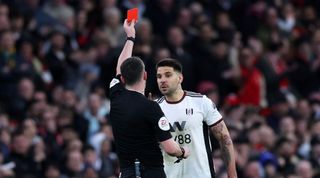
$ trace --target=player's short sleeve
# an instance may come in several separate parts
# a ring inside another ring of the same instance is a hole
[[[154,129],[156,134],[156,136],[159,142],[161,142],[171,138],[172,136],[169,130],[170,130],[170,126],[169,122],[165,116],[159,105],[155,102],[154,101],[150,101],[150,108],[149,112],[150,114],[149,121]]]
[[[120,76],[122,75],[118,75],[112,79],[109,85],[110,93],[110,98],[112,98],[119,92],[124,89],[124,87],[122,83],[121,84]]]
[[[222,116],[218,110],[216,106],[208,97],[204,96],[203,97],[204,120],[208,126],[212,126],[221,121],[222,120]]]

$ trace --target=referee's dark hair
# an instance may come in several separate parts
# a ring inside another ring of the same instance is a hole
[[[120,68],[122,76],[126,85],[131,85],[135,84],[139,81],[143,74],[145,66],[142,60],[138,57],[130,57],[123,62]]]
[[[166,59],[161,60],[157,63],[156,68],[157,70],[160,67],[171,67],[176,71],[180,73],[182,73],[182,66],[180,62],[174,59],[168,58],[164,58]]]

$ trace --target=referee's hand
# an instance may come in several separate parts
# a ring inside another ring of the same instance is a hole
[[[127,37],[131,37],[135,38],[135,34],[136,32],[134,26],[136,23],[136,22],[137,21],[133,20],[130,22],[127,21],[127,18],[124,22],[123,26],[126,34],[127,34]]]
[[[183,146],[183,147],[185,151],[184,157],[185,159],[189,157],[190,155],[190,149],[187,147]]]
[[[177,157],[177,160],[173,163],[180,163],[183,159],[187,159],[189,157],[190,153],[190,151],[188,147],[180,147],[182,151],[182,155]]]

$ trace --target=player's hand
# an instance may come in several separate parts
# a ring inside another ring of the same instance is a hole
[[[136,23],[136,22],[137,21],[133,20],[130,22],[127,21],[127,18],[124,22],[123,26],[126,34],[127,34],[127,37],[131,37],[135,38],[135,34],[136,32],[134,27]]]

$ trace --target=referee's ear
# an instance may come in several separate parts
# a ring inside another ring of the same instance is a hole
[[[143,78],[145,80],[147,80],[147,73],[148,72],[144,71]]]
[[[122,84],[126,83],[125,82],[125,81],[122,75],[120,77]]]

